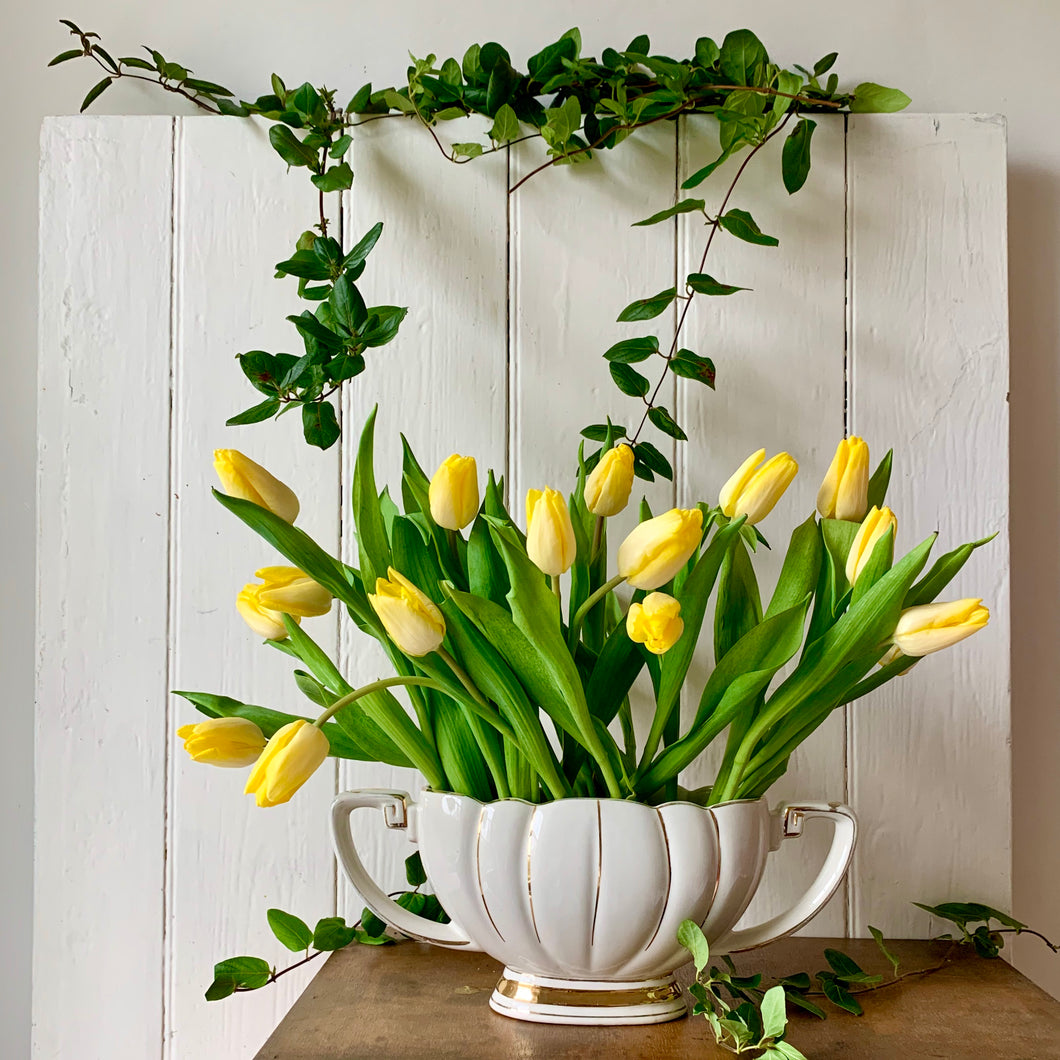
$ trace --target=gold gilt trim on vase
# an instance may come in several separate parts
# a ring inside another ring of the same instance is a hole
[[[582,989],[545,986],[502,977],[496,988],[496,993],[505,998],[522,1003],[577,1007],[585,1006],[614,1008],[666,1003],[681,997],[680,987],[674,981],[649,987],[639,986],[623,990],[618,982],[615,989]]]

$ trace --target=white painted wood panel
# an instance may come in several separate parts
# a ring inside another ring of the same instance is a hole
[[[681,344],[716,361],[717,391],[683,379],[679,383],[679,420],[691,440],[679,449],[681,495],[714,503],[731,473],[755,450],[789,451],[800,464],[800,474],[760,528],[773,550],[759,548],[754,560],[765,606],[778,577],[791,530],[814,510],[818,486],[844,429],[845,245],[844,126],[842,117],[821,116],[813,140],[813,166],[805,187],[790,197],[779,180],[783,132],[749,161],[726,208],[749,210],[764,232],[781,240],[779,247],[754,246],[720,231],[714,239],[704,271],[725,283],[751,288],[725,297],[696,296],[682,334]],[[788,772],[769,792],[770,804],[793,798],[840,801],[845,798],[843,715],[835,714],[794,754]],[[826,853],[832,828],[822,823],[776,853],[759,894],[747,912],[748,924],[788,908],[812,882]],[[719,155],[717,124],[698,116],[681,122],[680,181]],[[708,231],[698,213],[680,217],[678,281],[699,270]],[[706,183],[681,195],[707,199],[707,212],[716,215],[746,153],[721,166]],[[710,630],[706,632],[685,693],[685,715],[690,722],[712,661]],[[843,934],[846,925],[842,889],[807,930],[810,934]],[[687,771],[686,785],[692,788],[712,782],[724,747],[717,747]]]
[[[161,1052],[166,779],[171,165],[173,121],[161,118],[50,119],[42,130],[40,320],[37,636],[36,859],[33,1022],[33,1054],[41,1060],[86,1056],[156,1057]]]
[[[255,402],[254,395],[232,358],[249,349],[300,353],[301,341],[283,314],[301,310],[293,279],[275,279],[264,263],[284,260],[293,250],[293,239],[316,219],[316,198],[300,178],[277,164],[263,123],[237,123],[204,117],[179,121],[175,160],[175,338],[172,453],[174,494],[171,688],[219,692],[244,701],[313,716],[319,710],[301,695],[292,678],[295,661],[265,644],[247,627],[233,605],[238,592],[260,566],[287,562],[212,498],[214,447],[238,448],[292,486],[302,502],[297,524],[332,551],[338,546],[338,457],[305,446],[296,413],[272,423],[225,428],[224,419]],[[251,1056],[315,971],[314,966],[285,977],[274,987],[214,1004],[202,998],[216,960],[245,953],[263,956],[282,967],[293,958],[271,935],[265,911],[276,905],[312,923],[334,910],[334,880],[326,817],[334,786],[334,769],[321,770],[287,805],[260,810],[243,791],[246,771],[207,768],[190,760],[176,736],[171,739],[168,833],[166,1056],[179,1060],[215,1055],[223,1041],[225,1057]],[[309,634],[333,651],[337,627],[334,615],[302,621]],[[170,704],[171,730],[200,716],[176,696]]]
[[[849,118],[851,428],[881,451],[893,444],[897,462],[888,501],[899,519],[899,545],[905,550],[934,530],[940,531],[937,553],[997,531],[995,542],[975,554],[942,599],[981,596],[993,614],[989,626],[970,641],[920,663],[912,673],[851,706],[850,793],[863,822],[853,877],[853,930],[862,934],[869,921],[893,936],[924,935],[942,928],[908,902],[968,898],[1010,907],[1009,611],[1008,588],[1008,363],[1006,273],[1005,124],[1001,117],[972,115],[856,116]]]
[[[281,317],[300,308],[291,280],[274,280],[261,262],[280,261],[316,212],[302,175],[287,175],[255,124],[196,119],[64,119],[45,126],[43,200],[38,772],[37,1055],[188,1058],[251,1055],[301,985],[294,975],[269,990],[211,1005],[201,999],[215,960],[244,951],[286,959],[266,928],[264,910],[278,904],[311,921],[334,910],[356,919],[361,902],[334,874],[324,812],[335,785],[419,787],[412,772],[357,762],[321,772],[289,806],[260,812],[241,794],[243,775],[188,763],[173,730],[196,715],[166,689],[203,689],[304,711],[285,657],[259,645],[234,612],[234,594],[270,556],[255,537],[210,498],[212,448],[236,445],[293,485],[303,501],[302,527],[352,561],[356,550],[348,504],[357,433],[377,400],[377,482],[400,488],[400,429],[408,435],[428,474],[453,450],[505,473],[520,518],[527,486],[572,484],[579,428],[638,406],[615,391],[600,353],[628,334],[672,335],[673,313],[636,326],[613,322],[622,306],[694,270],[703,233],[688,218],[647,229],[627,226],[670,202],[678,180],[714,151],[707,120],[654,130],[589,165],[553,168],[506,195],[537,157],[528,145],[455,167],[413,122],[377,122],[356,131],[353,163],[358,182],[340,217],[348,246],[379,219],[386,225],[360,284],[369,302],[411,306],[398,340],[375,353],[343,401],[344,443],[326,455],[303,446],[295,415],[277,424],[225,429],[222,421],[254,398],[231,358],[251,347],[296,352],[299,339]],[[889,116],[819,121],[809,184],[790,200],[779,183],[779,142],[752,163],[734,200],[782,242],[773,250],[718,237],[706,271],[755,291],[694,304],[682,343],[717,361],[718,392],[683,383],[666,399],[694,440],[678,450],[677,483],[649,487],[652,507],[713,497],[734,466],[756,446],[793,451],[803,470],[763,529],[778,553],[762,557],[767,594],[792,523],[805,516],[843,426],[868,438],[877,457],[893,444],[900,452],[892,495],[904,548],[938,525],[948,546],[1000,527],[1000,540],[974,558],[951,595],[984,594],[995,618],[975,642],[928,661],[907,678],[828,723],[798,754],[770,797],[850,798],[864,825],[848,888],[809,930],[837,934],[875,923],[894,935],[932,930],[906,901],[966,896],[1007,903],[1009,830],[1003,129],[970,116]],[[357,684],[389,670],[375,646],[338,615],[306,623]],[[823,834],[786,845],[755,911],[790,901],[820,858]],[[401,886],[405,842],[367,814],[355,824],[383,886]],[[137,937],[136,961],[113,940]],[[710,778],[699,764],[684,778],[691,786]],[[715,195],[724,171],[693,195]],[[138,586],[133,613],[119,587]]]
[[[347,247],[381,220],[385,226],[359,285],[368,303],[409,306],[409,313],[393,343],[367,354],[368,368],[343,397],[343,559],[357,565],[357,546],[349,504],[358,439],[366,418],[376,403],[376,481],[401,503],[401,433],[405,434],[428,476],[453,452],[476,457],[481,488],[491,467],[504,474],[507,444],[507,339],[506,214],[507,150],[461,165],[448,161],[428,132],[411,121],[373,122],[354,131],[353,164],[357,177],[343,217]],[[405,888],[404,859],[412,850],[401,833],[385,830],[379,815],[362,812],[352,817],[355,838],[385,891]],[[341,667],[350,682],[357,686],[393,672],[381,648],[343,615]],[[340,766],[340,787],[386,787],[418,791],[424,782],[415,770],[357,761]],[[445,143],[484,139],[490,124],[476,118],[448,123],[438,132]],[[340,872],[340,909],[351,921],[360,915],[362,903]]]

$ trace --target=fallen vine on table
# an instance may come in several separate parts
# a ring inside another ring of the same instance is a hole
[[[719,1045],[736,1054],[752,1054],[774,1060],[806,1060],[804,1054],[786,1040],[788,1004],[804,1010],[821,1019],[827,1018],[826,1009],[810,998],[819,998],[856,1017],[864,1013],[858,997],[912,978],[926,976],[945,967],[959,948],[971,948],[980,958],[996,959],[1004,945],[1004,934],[1032,934],[1056,954],[1060,947],[1008,914],[978,902],[947,902],[935,907],[917,902],[915,906],[953,924],[958,931],[937,936],[935,940],[949,940],[953,944],[936,964],[899,973],[899,961],[890,950],[881,931],[871,925],[867,928],[892,969],[891,977],[866,972],[850,956],[837,949],[826,948],[823,955],[829,967],[812,975],[802,970],[764,985],[762,973],[740,974],[728,954],[722,957],[726,969],[709,965],[709,946],[699,927],[693,921],[684,921],[677,937],[693,958],[697,978],[688,989],[695,1001],[693,1015],[705,1016]]]

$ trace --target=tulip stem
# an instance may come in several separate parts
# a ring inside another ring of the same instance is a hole
[[[621,575],[616,575],[593,592],[578,609],[572,619],[569,630],[568,641],[571,652],[573,653],[579,639],[582,626],[589,612],[610,592],[625,581],[625,577]]]
[[[560,614],[562,617],[562,593],[559,575],[550,575],[550,583],[552,591],[556,598]]]
[[[446,528],[446,534],[450,549],[457,571],[461,569],[460,555],[457,542],[458,531]]]
[[[593,538],[590,553],[590,563],[595,559],[599,551],[601,545],[605,520],[603,516],[597,515],[594,523]]]
[[[337,713],[346,706],[365,696],[382,689],[402,685],[411,685],[431,687],[444,692],[446,688],[431,678],[412,676],[395,676],[374,681],[359,688],[340,698],[323,712],[312,724],[316,727],[320,728]]]
[[[488,707],[489,705],[481,692],[464,669],[447,650],[440,646],[435,651],[449,667],[475,701],[481,706]]]

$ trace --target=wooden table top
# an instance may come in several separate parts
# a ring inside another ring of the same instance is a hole
[[[499,964],[483,954],[453,952],[407,941],[388,947],[353,946],[333,954],[256,1056],[256,1060],[477,1060],[597,1060],[730,1057],[714,1044],[709,1027],[701,1016],[645,1027],[590,1027],[545,1025],[516,1021],[493,1013],[486,1002],[500,974]],[[1060,1060],[1060,1004],[1001,960],[986,960],[958,953],[941,970],[923,977],[913,977],[863,998],[865,1015],[858,1018],[827,1005],[830,1017],[824,1022],[791,1007],[787,1038],[812,1060],[920,1060],[974,1057],[978,1060]],[[890,976],[890,967],[871,941],[791,938],[735,959],[739,970],[775,976],[824,969],[823,949],[831,944],[850,954],[864,969]],[[904,971],[936,965],[947,952],[947,944],[918,941],[889,942]],[[678,973],[683,984],[691,980],[691,966]]]

